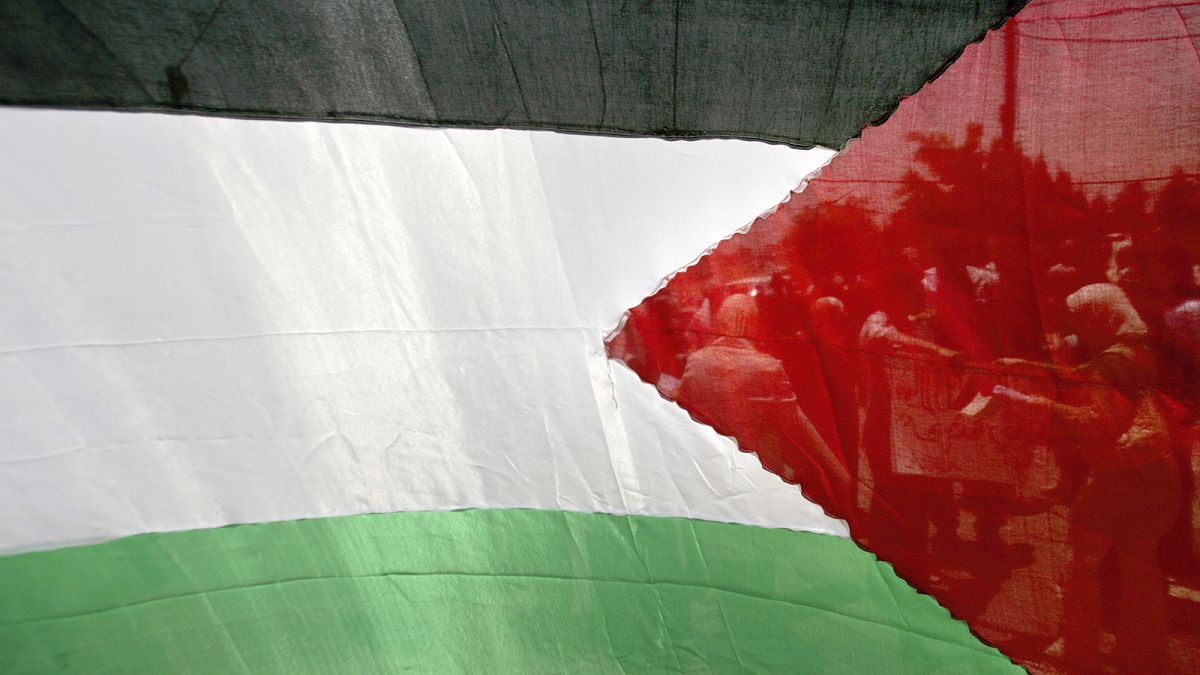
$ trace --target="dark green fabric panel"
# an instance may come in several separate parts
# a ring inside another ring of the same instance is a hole
[[[578,514],[553,511],[499,510],[355,516],[138,536],[104,544],[0,557],[0,672],[392,672],[409,668],[421,672],[699,672],[978,673],[1016,670],[1006,658],[981,643],[930,598],[916,593],[883,564],[848,540],[822,535],[681,519]]]
[[[0,102],[17,105],[188,111],[228,115],[350,120],[455,126],[535,128],[672,137],[730,136],[836,148],[893,109],[899,97],[913,92],[968,43],[1023,4],[1022,0],[769,0],[695,0],[691,2],[420,0],[7,0],[0,5]]]

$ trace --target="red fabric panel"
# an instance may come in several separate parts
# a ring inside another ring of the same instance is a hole
[[[832,514],[849,520],[854,538],[1020,663],[1050,672],[1200,672],[1200,509],[1194,488],[1200,457],[1200,31],[1200,2],[1119,3],[1047,0],[1034,3],[903,104],[886,124],[866,130],[803,192],[675,277],[636,309],[610,343],[610,353],[697,417],[759,455],[766,468],[799,485]]]

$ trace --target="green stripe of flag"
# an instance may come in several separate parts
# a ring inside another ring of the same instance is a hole
[[[929,597],[917,594],[886,565],[840,537],[682,519],[526,510],[486,510],[354,516],[137,536],[103,544],[0,557],[0,672],[390,672],[409,668],[425,672],[697,671],[950,673],[1015,671],[1015,667],[997,651],[983,645]]]

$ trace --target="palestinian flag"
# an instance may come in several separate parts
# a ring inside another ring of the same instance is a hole
[[[994,672],[1189,672],[1200,668],[1195,474],[1200,462],[1200,167],[1197,3],[988,2],[451,2],[175,0],[14,0],[0,5],[1,248],[0,341],[0,670],[7,672],[675,672]]]

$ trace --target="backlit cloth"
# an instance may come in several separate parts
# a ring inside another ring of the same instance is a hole
[[[851,525],[852,536],[1018,662],[1034,670],[1057,672],[1197,672],[1200,668],[1200,517],[1194,487],[1200,454],[1200,181],[1200,2],[1035,1],[902,105],[890,120],[852,143],[802,192],[674,277],[635,310],[609,343],[611,353],[701,421],[711,424]],[[713,379],[700,396],[680,397],[679,380],[719,355],[724,371],[736,372],[741,358],[755,371],[754,405],[745,404],[746,378]],[[820,438],[779,432],[782,406],[815,428]],[[742,308],[735,326],[718,320],[727,305]],[[777,406],[765,405],[761,393],[780,390]],[[713,348],[734,339],[738,348]]]
[[[878,123],[983,32],[1018,10],[1025,0],[788,1],[784,0],[695,0],[691,2],[420,0],[5,0],[0,10],[0,104],[13,105],[186,112],[217,115],[458,127],[543,129],[612,135],[676,138],[737,137],[812,147],[840,147],[867,124]]]

